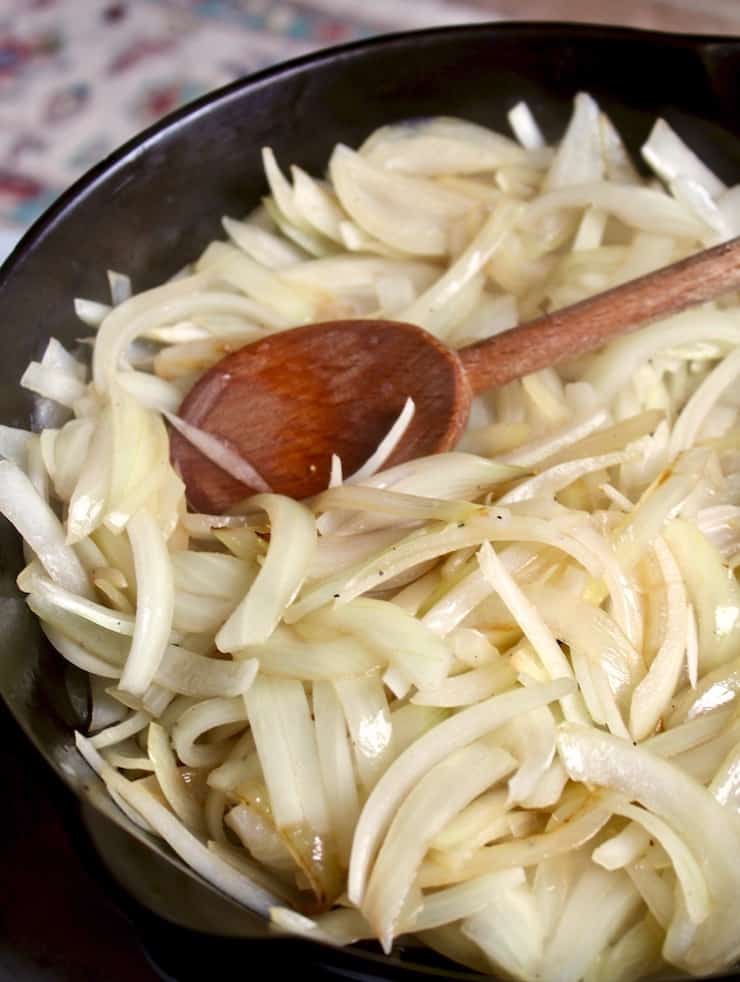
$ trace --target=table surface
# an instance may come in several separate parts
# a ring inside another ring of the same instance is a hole
[[[98,877],[85,869],[70,831],[71,814],[65,809],[60,787],[2,706],[0,710],[0,767],[6,791],[0,813],[0,868],[3,872],[3,888],[0,892],[0,982],[155,982],[159,977],[149,966],[129,924],[107,895]]]

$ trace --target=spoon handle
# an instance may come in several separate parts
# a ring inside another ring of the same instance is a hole
[[[740,236],[727,242],[575,304],[521,325],[458,351],[473,393],[503,384],[568,358],[592,351],[615,337],[633,330],[652,320],[667,316],[740,288]]]

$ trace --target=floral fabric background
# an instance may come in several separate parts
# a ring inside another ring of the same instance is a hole
[[[392,30],[515,17],[597,20],[682,30],[740,32],[740,0],[704,0],[699,15],[693,0],[559,0],[0,0],[0,262],[30,223],[74,179],[132,135],[181,104],[239,76],[313,49]]]
[[[335,0],[305,3],[259,0],[0,0],[0,260],[7,253],[22,232],[64,188],[91,166],[131,136],[180,105],[216,87],[275,62],[318,48],[389,30],[488,18],[492,12],[431,0],[374,0],[370,3]]]

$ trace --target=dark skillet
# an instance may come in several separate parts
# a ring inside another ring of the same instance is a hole
[[[83,330],[72,313],[72,297],[107,298],[106,268],[130,273],[136,289],[152,286],[176,271],[220,232],[220,216],[244,214],[265,191],[258,150],[270,144],[280,159],[319,173],[336,141],[357,145],[376,126],[404,118],[441,114],[462,116],[505,131],[507,110],[525,98],[551,140],[561,135],[574,93],[582,89],[594,95],[636,151],[657,115],[663,115],[728,184],[740,181],[740,41],[718,37],[683,36],[576,25],[518,23],[446,29],[390,36],[314,54],[233,84],[175,114],[131,142],[76,183],[29,232],[0,272],[0,420],[26,426],[33,406],[16,384],[28,361],[39,356],[50,333],[69,343]],[[248,944],[222,935],[270,936],[262,918],[241,911],[181,874],[164,848],[159,859],[86,804],[81,812],[94,842],[126,889],[117,896],[165,972],[176,979],[202,978],[204,970],[232,968],[261,978],[274,956],[273,970],[296,951],[294,942]],[[68,697],[61,660],[49,650],[13,582],[22,562],[18,539],[5,523],[0,523],[0,693],[10,713],[57,774],[47,773],[50,794],[60,795],[60,781],[127,829],[129,824],[97,792],[71,743],[71,728],[81,722]],[[390,979],[419,977],[474,978],[412,948],[386,960],[371,951],[334,952],[310,946],[298,950],[303,978],[328,977]],[[166,924],[140,904],[175,922]]]

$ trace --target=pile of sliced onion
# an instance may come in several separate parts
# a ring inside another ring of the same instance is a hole
[[[276,494],[234,447],[178,418],[177,408],[196,376],[237,345],[313,320],[377,316],[412,320],[456,347],[623,282],[740,231],[740,187],[727,188],[665,120],[658,120],[641,153],[653,176],[641,178],[612,123],[590,96],[579,93],[564,138],[552,148],[525,102],[508,114],[513,138],[461,119],[437,118],[384,125],[356,149],[338,145],[321,180],[263,150],[269,194],[253,213],[222,221],[229,242],[215,242],[164,285],[138,294],[125,274],[109,273],[111,297],[73,300],[78,317],[94,335],[91,370],[54,339],[20,381],[37,396],[33,431],[0,426],[0,510],[24,539],[25,563],[17,582],[60,656],[89,675],[92,711],[76,736],[78,749],[128,819],[163,839],[200,877],[284,930],[337,946],[375,937],[387,953],[401,935],[477,971],[542,982],[628,982],[654,973],[703,975],[729,969],[740,957],[740,585],[740,398],[740,308],[733,296],[655,323],[589,356],[476,397],[462,445],[447,454],[385,466],[415,413],[412,399],[364,466],[348,477],[335,455],[328,489],[304,503]],[[169,461],[168,424],[231,477],[259,490],[241,516],[189,512],[185,487]]]

